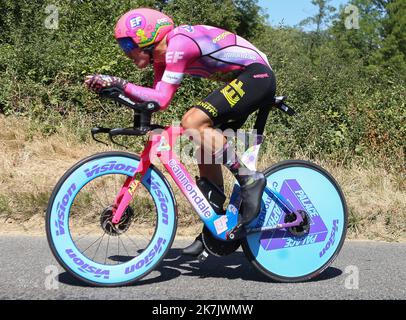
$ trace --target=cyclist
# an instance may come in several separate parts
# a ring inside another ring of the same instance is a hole
[[[115,76],[97,75],[87,76],[85,82],[90,89],[99,92],[102,88],[116,87],[123,91],[127,96],[136,101],[156,101],[164,111],[169,105],[185,75],[216,79],[221,75],[229,76],[232,80],[223,85],[187,111],[182,119],[181,125],[186,129],[197,129],[201,136],[192,138],[202,153],[209,154],[213,162],[199,164],[200,175],[223,189],[223,179],[220,162],[227,167],[236,178],[241,187],[241,204],[237,229],[251,222],[259,214],[262,195],[266,182],[264,175],[256,171],[250,171],[238,157],[234,147],[217,128],[224,130],[228,128],[235,130],[242,126],[250,114],[262,107],[267,107],[272,103],[276,88],[275,76],[266,56],[248,41],[237,35],[219,28],[205,25],[182,25],[176,28],[171,18],[161,12],[146,8],[140,8],[125,13],[118,21],[115,28],[115,37],[123,51],[141,70],[152,63],[154,71],[154,82],[152,88],[141,87]],[[198,255],[204,250],[200,234],[193,244],[183,250],[183,254]]]

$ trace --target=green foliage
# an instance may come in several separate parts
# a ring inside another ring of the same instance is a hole
[[[234,3],[236,5],[238,17],[239,24],[236,31],[239,35],[245,38],[250,39],[254,38],[263,33],[264,33],[266,24],[265,22],[268,17],[258,5],[257,1],[235,0]]]
[[[360,11],[360,29],[346,30],[345,23],[346,13],[341,9],[330,27],[323,29],[325,22],[332,19],[332,10],[327,1],[313,1],[319,8],[319,15],[307,20],[317,25],[316,31],[306,32],[296,28],[271,28],[265,24],[266,18],[255,0],[207,0],[203,2],[195,0],[133,0],[129,1],[111,0],[60,0],[52,2],[59,8],[59,29],[47,29],[44,24],[49,14],[44,11],[49,2],[43,0],[29,1],[0,0],[0,112],[28,116],[47,135],[54,133],[61,122],[67,122],[81,140],[89,139],[88,129],[93,125],[128,126],[131,120],[129,113],[87,91],[83,85],[85,75],[96,73],[116,75],[145,86],[152,86],[152,69],[140,72],[123,54],[115,43],[113,29],[118,17],[129,9],[145,6],[161,9],[174,18],[176,24],[205,24],[217,26],[238,33],[251,41],[267,54],[277,76],[279,94],[288,95],[290,103],[298,112],[297,117],[289,118],[279,111],[272,111],[267,125],[268,143],[272,143],[287,158],[304,151],[310,157],[329,158],[344,163],[351,159],[371,159],[395,169],[404,167],[405,131],[405,82],[406,68],[405,1],[352,0]],[[220,85],[206,80],[186,78],[172,102],[171,112],[155,114],[155,121],[165,124],[180,120],[185,111]],[[252,116],[247,127],[253,124]]]
[[[406,81],[406,2],[402,0],[353,0],[350,2],[359,9],[360,18],[359,25],[359,29],[345,30],[345,22],[346,14],[342,11],[339,18],[331,28],[331,32],[336,41],[337,47],[346,55],[347,60],[355,56],[362,59],[366,69],[374,72],[378,71],[392,77],[400,77]]]
[[[167,6],[165,8],[165,12],[172,16],[176,24],[188,24],[192,25],[203,24],[220,27],[231,31],[235,31],[238,25],[237,15],[238,15],[232,0],[209,0],[203,1],[178,0],[176,1],[169,1]]]
[[[0,194],[0,216],[9,216],[12,211],[9,204],[9,201],[6,196]]]
[[[306,18],[305,20],[301,21],[299,25],[304,26],[309,24],[313,24],[316,25],[316,33],[319,33],[322,27],[326,25],[330,22],[332,13],[337,9],[329,5],[330,0],[311,0],[312,5],[317,6],[318,8],[318,12],[314,16]]]

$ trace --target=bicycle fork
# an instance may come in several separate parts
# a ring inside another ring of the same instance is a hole
[[[119,193],[114,201],[112,223],[114,224],[118,224],[128,206],[132,199],[139,185],[142,181],[146,172],[151,164],[150,156],[150,152],[154,143],[150,139],[146,145],[140,157],[140,163],[132,177],[128,177],[122,187]]]

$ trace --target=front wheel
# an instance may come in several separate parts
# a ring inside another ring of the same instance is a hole
[[[285,282],[293,282],[304,281],[316,276],[325,270],[334,260],[338,254],[344,242],[347,228],[347,207],[342,191],[332,176],[324,169],[310,162],[297,160],[289,160],[277,164],[267,169],[264,173],[267,179],[267,188],[275,190],[285,197],[295,211],[303,213],[306,219],[307,225],[299,230],[280,229],[273,231],[252,234],[242,241],[242,246],[245,254],[255,267],[274,280]],[[261,212],[256,220],[251,223],[251,227],[264,227],[286,222],[286,216],[284,212],[265,191],[263,195]]]
[[[107,152],[94,155],[81,161],[68,170],[55,187],[48,204],[46,219],[46,230],[49,245],[55,257],[65,270],[75,277],[91,285],[106,286],[115,286],[129,284],[145,276],[158,266],[171,246],[175,235],[177,223],[176,204],[170,186],[164,176],[152,164],[148,170],[118,225],[111,224],[114,200],[127,178],[133,176],[140,163],[139,157],[130,153],[118,152]]]

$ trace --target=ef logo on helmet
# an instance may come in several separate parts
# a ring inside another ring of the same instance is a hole
[[[131,29],[141,28],[144,27],[145,23],[145,19],[144,17],[140,15],[137,15],[129,19],[129,25]]]
[[[120,17],[116,24],[115,31],[115,37],[117,40],[124,39],[120,41],[123,43],[120,46],[123,50],[129,52],[129,48],[125,45],[128,43],[134,42],[134,46],[145,47],[158,43],[163,40],[168,33],[174,29],[174,23],[168,16],[161,12],[156,10],[145,8],[142,8],[129,11]]]

